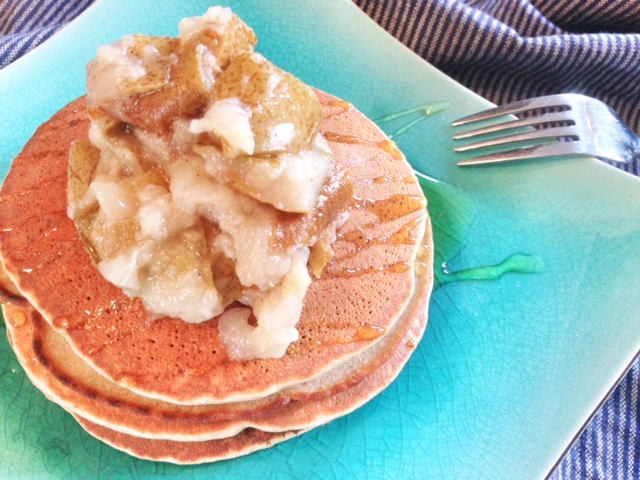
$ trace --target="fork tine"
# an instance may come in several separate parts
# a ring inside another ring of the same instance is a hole
[[[463,139],[490,133],[495,133],[516,128],[532,126],[546,123],[574,121],[573,119],[567,115],[566,111],[562,112],[556,112],[519,120],[509,121],[500,123],[493,125],[464,132],[457,134],[452,137],[455,140]]]
[[[523,100],[485,110],[459,119],[451,123],[451,126],[458,126],[470,123],[489,119],[505,115],[521,113],[533,109],[558,107],[567,106],[567,100],[565,95],[559,94],[557,95],[552,95]]]
[[[543,157],[548,158],[552,157],[573,156],[592,156],[577,149],[575,143],[560,143],[556,144],[550,144],[540,145],[485,155],[458,162],[458,166],[471,166],[494,163],[533,159]]]
[[[577,130],[575,126],[567,126],[565,127],[559,127],[536,130],[529,132],[504,136],[497,138],[461,146],[454,149],[457,152],[463,152],[476,149],[532,140],[541,140],[548,139],[553,142],[560,137],[577,137]]]

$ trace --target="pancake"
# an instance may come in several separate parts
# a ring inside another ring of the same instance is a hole
[[[394,327],[415,293],[414,264],[424,235],[427,218],[424,197],[412,169],[394,144],[370,121],[349,104],[318,91],[324,114],[323,132],[335,154],[336,162],[347,171],[354,183],[354,206],[333,247],[335,255],[319,279],[312,280],[298,326],[300,337],[282,358],[230,362],[218,333],[216,319],[196,325],[169,318],[149,322],[147,313],[139,300],[129,298],[102,277],[93,265],[73,222],[67,217],[66,188],[68,153],[71,142],[88,137],[83,98],[71,103],[42,126],[15,160],[0,193],[0,254],[5,270],[20,292],[66,340],[80,357],[108,379],[140,395],[172,403],[190,405],[249,401],[266,397],[326,373],[370,348]],[[432,285],[424,283],[416,295],[427,299]],[[431,248],[431,237],[425,243]]]
[[[301,416],[314,418],[315,422],[302,430],[267,431],[250,427],[231,437],[207,441],[180,441],[149,439],[119,432],[97,424],[75,414],[74,417],[87,432],[115,448],[125,451],[139,458],[183,464],[189,464],[216,461],[270,446],[278,442],[307,431],[353,411],[379,393],[394,380],[412,353],[424,329],[426,317],[423,313],[426,307],[424,299],[411,306],[407,313],[412,318],[410,331],[385,362],[364,380],[355,386],[337,395],[318,401],[301,402],[289,405],[273,413],[272,420],[283,429],[290,425],[292,419]]]
[[[390,367],[380,369],[393,358],[400,357],[395,363],[394,377],[419,340],[426,325],[426,296],[417,294],[412,300],[394,329],[360,358],[356,357],[336,372],[330,372],[324,380],[314,380],[311,386],[303,385],[286,389],[277,395],[260,400],[233,404],[198,406],[180,406],[139,396],[98,375],[72,351],[66,341],[49,326],[35,310],[8,305],[3,308],[14,350],[32,382],[52,400],[71,412],[101,426],[138,437],[187,441],[218,439],[234,435],[247,428],[257,428],[264,431],[280,431],[310,429],[345,413],[344,408],[354,409],[389,383],[389,372],[374,385],[371,378],[377,378]],[[423,269],[418,276],[416,291],[420,292],[422,285],[432,283],[430,270]],[[349,404],[335,401],[346,390],[351,390]],[[426,250],[426,257],[419,260],[429,263],[431,251]],[[361,391],[354,388],[362,382],[366,388]],[[325,400],[333,410],[323,407]]]
[[[139,458],[156,461],[160,461],[186,465],[226,460],[248,454],[261,449],[268,448],[276,444],[300,434],[302,432],[285,432],[271,433],[253,429],[246,430],[235,436],[223,439],[203,442],[177,442],[169,440],[151,440],[137,437],[114,431],[91,422],[79,416],[75,416],[76,420],[88,433],[109,445]]]

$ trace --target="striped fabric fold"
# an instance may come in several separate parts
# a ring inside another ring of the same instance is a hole
[[[615,33],[640,33],[640,5],[637,1],[621,0],[596,0],[574,1],[538,0],[533,2],[542,14],[555,24],[569,32],[576,33],[596,32]]]
[[[0,68],[3,68],[41,43],[52,35],[87,8],[94,0],[75,0],[71,1],[49,0],[0,0]]]
[[[539,95],[573,91],[600,98],[617,110],[627,124],[640,133],[640,1],[632,0],[353,0],[361,9],[403,43],[432,64],[468,88],[498,104]],[[551,475],[552,480],[595,479],[640,479],[640,439],[637,434],[640,423],[640,363],[636,362],[596,415],[573,447]],[[47,39],[90,5],[94,0],[0,0],[0,68],[4,67]],[[638,175],[640,171],[638,161],[621,168]]]

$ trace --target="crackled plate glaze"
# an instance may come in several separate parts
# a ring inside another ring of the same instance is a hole
[[[450,102],[450,107],[403,130],[414,118],[408,114],[380,125],[394,137],[416,169],[432,178],[426,184],[437,242],[439,281],[431,302],[430,320],[426,335],[401,375],[388,389],[363,408],[324,427],[264,451],[216,464],[184,467],[136,460],[89,437],[64,410],[49,402],[30,383],[12,355],[5,335],[0,340],[0,478],[9,478],[311,478],[540,478],[547,474],[631,362],[640,346],[640,255],[636,254],[640,239],[640,183],[637,179],[593,160],[515,164],[474,169],[458,169],[452,150],[450,120],[486,107],[487,103],[456,84],[397,43],[347,0],[263,1],[225,1],[259,34],[259,51],[312,85],[348,100],[374,120],[433,102]],[[178,19],[203,13],[210,4],[200,0],[176,2],[100,0],[62,32],[0,73],[0,177],[4,177],[13,158],[40,123],[84,91],[84,64],[93,56],[98,45],[115,41],[126,33],[177,34]]]

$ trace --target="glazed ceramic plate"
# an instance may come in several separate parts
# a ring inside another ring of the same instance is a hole
[[[432,298],[428,332],[401,375],[388,389],[360,410],[303,436],[249,456],[216,464],[182,467],[137,460],[90,437],[64,411],[48,401],[30,383],[15,360],[5,337],[0,342],[0,478],[271,478],[540,478],[548,473],[632,361],[640,345],[640,255],[636,255],[640,239],[640,183],[637,179],[591,159],[461,169],[452,150],[450,120],[486,107],[488,103],[470,93],[399,45],[347,0],[279,1],[226,1],[258,34],[260,51],[307,82],[349,101],[375,120],[434,102],[449,102],[451,107],[404,130],[421,112],[404,115],[379,125],[394,137],[415,168],[433,179],[425,182],[436,234],[439,282]],[[4,177],[13,158],[41,122],[84,91],[84,66],[99,45],[117,40],[126,33],[177,34],[177,22],[182,17],[202,14],[210,4],[199,0],[176,2],[100,0],[67,28],[32,53],[0,72],[0,175]]]

